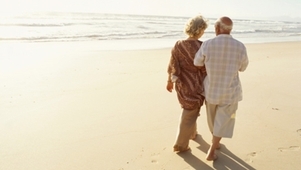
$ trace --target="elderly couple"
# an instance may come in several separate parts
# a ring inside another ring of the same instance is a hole
[[[243,43],[233,38],[230,34],[233,24],[232,20],[228,17],[222,17],[217,20],[215,24],[215,29],[216,37],[203,42],[198,40],[203,34],[208,25],[203,16],[196,16],[188,21],[185,28],[185,32],[188,36],[187,40],[178,40],[172,49],[170,61],[168,67],[167,91],[172,92],[175,83],[175,88],[179,102],[183,110],[180,119],[179,127],[174,148],[174,152],[182,152],[190,150],[189,144],[189,140],[196,138],[197,134],[196,120],[200,113],[200,109],[204,102],[206,107],[208,127],[212,134],[212,143],[205,158],[209,161],[213,161],[217,159],[217,155],[215,154],[215,150],[220,148],[220,141],[222,137],[230,139],[233,135],[236,111],[238,107],[238,102],[242,100],[242,90],[238,72],[244,71],[248,65],[248,59],[246,49]]]

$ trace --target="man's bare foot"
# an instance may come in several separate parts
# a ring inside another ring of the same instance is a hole
[[[218,158],[216,154],[211,154],[213,155],[207,155],[206,160],[209,161],[214,161],[218,159],[216,158]]]
[[[216,147],[215,147],[212,145],[211,145],[208,151],[206,156],[206,160],[211,161],[215,161],[217,159],[217,155],[215,153]],[[218,146],[220,146],[219,143]]]

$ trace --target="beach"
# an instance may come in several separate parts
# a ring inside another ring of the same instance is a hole
[[[169,61],[171,48],[142,49],[134,50],[118,50],[118,44],[115,50],[100,50],[102,43],[74,42],[36,42],[34,43],[2,43],[0,51],[0,170],[72,170],[172,170],[251,169],[299,169],[301,156],[301,104],[300,74],[301,72],[301,42],[283,42],[246,44],[250,63],[245,72],[240,73],[243,90],[243,100],[239,103],[233,139],[222,139],[221,149],[217,152],[218,160],[214,162],[206,161],[205,157],[211,141],[211,135],[207,126],[205,106],[201,108],[201,115],[197,120],[199,136],[190,142],[191,151],[178,154],[172,151],[175,139],[181,111],[175,92],[170,93],[166,90],[167,72],[167,65]]]

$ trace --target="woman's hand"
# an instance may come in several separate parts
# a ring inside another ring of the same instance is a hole
[[[168,81],[167,84],[166,89],[170,92],[172,92],[173,88],[173,82],[172,81]]]

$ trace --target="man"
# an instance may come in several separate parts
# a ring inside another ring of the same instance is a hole
[[[216,160],[215,150],[219,149],[221,137],[232,138],[233,134],[236,110],[237,110],[238,102],[242,100],[242,90],[238,72],[240,71],[244,71],[248,65],[248,59],[246,49],[244,44],[235,39],[230,35],[233,25],[232,20],[228,17],[222,17],[216,21],[215,26],[216,37],[204,42],[196,54],[194,60],[194,65],[199,66],[206,66],[207,76],[204,81],[205,94],[208,126],[212,134],[212,143],[206,157],[207,160],[212,161]]]

